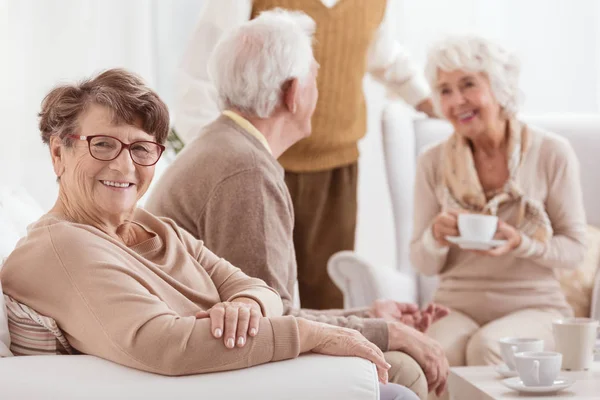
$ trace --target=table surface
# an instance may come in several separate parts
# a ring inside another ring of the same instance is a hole
[[[498,400],[522,398],[534,398],[540,400],[552,400],[566,398],[582,400],[600,400],[600,362],[596,361],[590,371],[561,371],[559,376],[572,378],[577,381],[568,388],[556,393],[540,394],[520,393],[505,386],[502,382],[504,378],[497,373],[494,366],[472,367],[452,367],[448,383],[452,400]]]

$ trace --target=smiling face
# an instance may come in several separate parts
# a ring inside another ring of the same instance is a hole
[[[474,73],[461,70],[446,71],[438,69],[436,90],[440,100],[441,109],[444,116],[453,126],[457,133],[472,140],[494,129],[503,119],[501,108],[492,91],[488,78],[483,73]]]
[[[133,162],[128,151],[124,149],[115,160],[101,161],[92,157],[88,149],[88,141],[73,139],[71,147],[65,146],[57,136],[51,139],[51,150],[55,172],[60,178],[60,189],[63,200],[70,213],[84,219],[105,223],[118,223],[129,218],[139,200],[147,190],[154,175],[154,166],[140,166]],[[79,130],[75,134],[84,136],[101,135],[114,137],[127,144],[137,141],[153,141],[156,139],[141,129],[141,120],[132,125],[114,123],[112,112],[107,108],[93,103],[78,119]]]

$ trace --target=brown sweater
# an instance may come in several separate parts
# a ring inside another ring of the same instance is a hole
[[[149,198],[146,207],[150,212],[171,218],[198,238],[202,238],[206,245],[244,271],[247,275],[259,277],[280,293],[284,307],[284,314],[292,315],[357,330],[383,350],[387,350],[388,342],[387,323],[378,319],[364,319],[367,309],[318,311],[294,308],[292,295],[297,277],[297,266],[293,242],[294,215],[290,196],[284,181],[284,171],[266,148],[255,138],[226,116],[222,116],[206,127],[200,137],[189,143],[160,179]]]
[[[82,352],[145,371],[168,375],[182,375],[236,369],[299,356],[299,335],[295,317],[281,317],[282,305],[278,295],[258,279],[249,277],[226,261],[216,256],[199,241],[167,219],[159,219],[143,210],[136,210],[134,221],[152,234],[152,238],[129,248],[92,226],[73,223],[47,215],[30,227],[28,234],[7,259],[0,273],[3,288],[6,294],[42,313],[55,319],[72,346]],[[258,301],[266,318],[262,318],[257,337],[249,337],[244,348],[226,349],[222,339],[215,339],[210,332],[210,319],[195,319],[195,313],[209,308],[217,302],[230,300],[244,296]]]
[[[523,159],[517,179],[518,184],[526,196],[543,204],[550,219],[554,233],[550,241],[546,245],[522,234],[522,245],[509,254],[499,257],[483,256],[454,247],[440,247],[434,239],[431,230],[432,221],[441,210],[443,191],[442,157],[443,143],[438,144],[425,151],[419,158],[416,177],[414,227],[411,248],[411,261],[418,270],[427,275],[440,275],[441,281],[435,300],[440,303],[466,313],[480,323],[485,323],[515,311],[527,308],[545,308],[558,310],[565,315],[572,314],[553,271],[558,268],[576,268],[583,259],[585,253],[586,225],[577,157],[568,141],[557,135],[530,127],[530,147]],[[514,226],[517,216],[518,206],[516,202],[500,207],[498,217]]]
[[[366,106],[363,90],[363,80],[367,70],[367,56],[370,45],[383,19],[386,9],[386,0],[343,0],[331,8],[326,7],[321,0],[253,0],[252,19],[262,11],[278,8],[303,11],[316,21],[316,28],[314,46],[314,55],[320,65],[318,79],[319,98],[312,120],[312,136],[297,142],[278,159],[287,171],[298,172],[307,172],[332,169],[351,164],[358,160],[358,141],[366,134],[367,122]]]

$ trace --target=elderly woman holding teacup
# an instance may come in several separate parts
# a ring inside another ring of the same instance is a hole
[[[452,124],[454,132],[448,139],[429,148],[419,157],[415,193],[414,235],[411,244],[411,259],[414,266],[424,275],[439,275],[440,283],[434,301],[452,309],[451,315],[432,325],[429,334],[443,345],[451,366],[501,363],[498,339],[509,336],[544,339],[546,348],[553,348],[552,321],[572,314],[554,274],[554,269],[577,267],[584,257],[586,226],[577,158],[571,146],[564,138],[528,125],[517,118],[519,64],[513,54],[486,40],[471,36],[452,38],[438,44],[429,54],[427,72],[438,112]]]

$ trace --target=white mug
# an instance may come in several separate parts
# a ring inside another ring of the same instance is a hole
[[[458,227],[461,238],[469,240],[484,241],[492,240],[496,232],[498,223],[498,217],[489,215],[462,213],[458,215]]]
[[[587,370],[592,366],[595,352],[600,352],[600,349],[595,349],[598,332],[599,321],[588,318],[568,318],[559,320],[553,322],[553,329],[556,346],[556,351],[563,354],[563,369],[576,371]]]
[[[515,355],[516,368],[520,378],[525,386],[552,386],[560,371],[562,360],[562,354],[555,352],[522,352]]]
[[[544,342],[542,339],[532,338],[525,338],[507,337],[499,340],[502,357],[509,369],[513,371],[515,370],[515,365],[514,354],[522,352],[542,352],[544,349]]]

